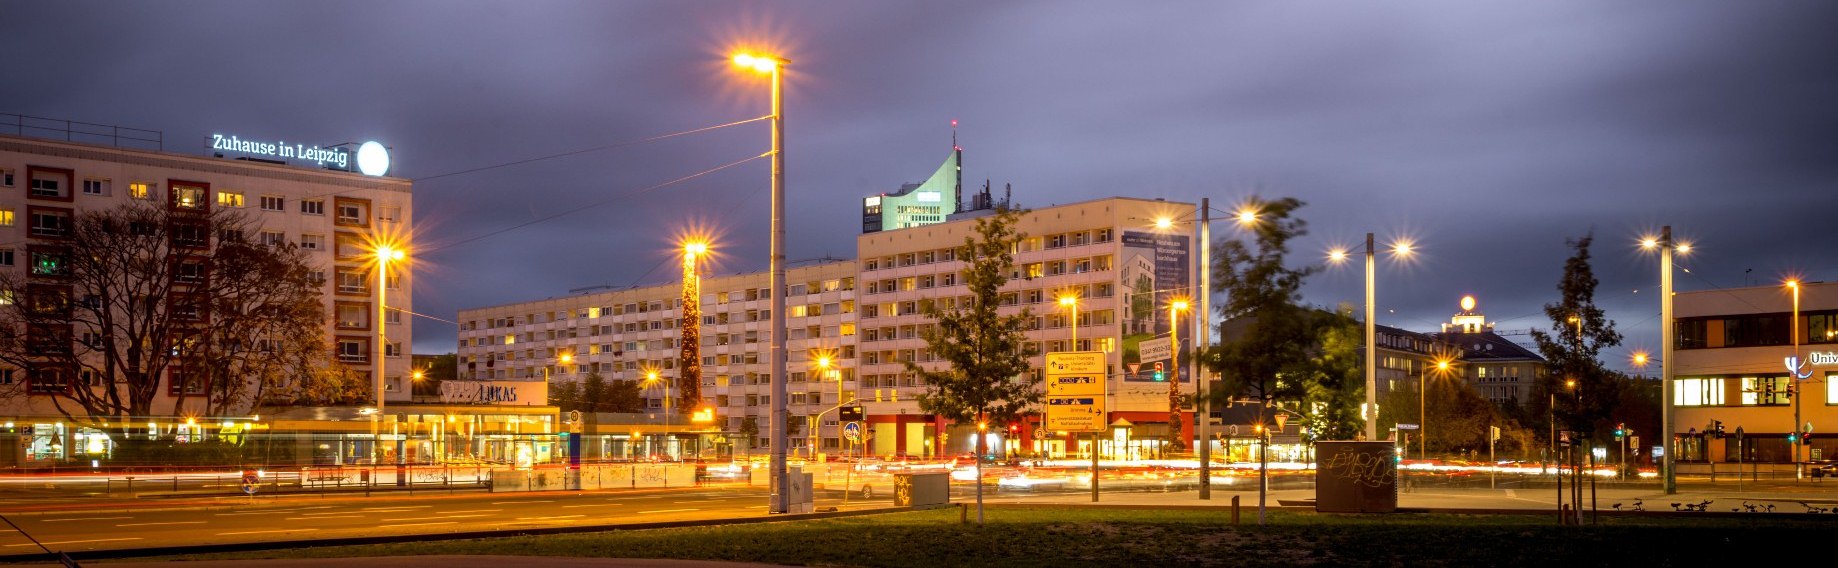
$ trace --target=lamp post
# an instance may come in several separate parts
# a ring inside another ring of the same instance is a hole
[[[1673,302],[1672,256],[1675,249],[1681,254],[1689,253],[1690,245],[1685,243],[1674,243],[1670,226],[1663,226],[1659,236],[1646,238],[1641,241],[1641,247],[1650,250],[1657,249],[1660,255],[1661,289],[1661,334],[1662,428],[1660,435],[1662,447],[1663,490],[1666,495],[1677,493],[1676,482],[1675,462],[1676,445],[1674,440],[1675,432],[1673,424],[1674,401],[1673,366],[1673,351],[1675,347],[1675,332]]]
[[[663,389],[664,438],[663,447],[667,456],[669,451],[668,444],[671,434],[671,405],[669,381],[661,378],[659,371],[653,370],[646,370],[646,378],[644,383],[648,386],[661,384]]]
[[[1790,448],[1796,471],[1796,480],[1804,478],[1804,469],[1800,450],[1804,442],[1799,433],[1801,426],[1801,399],[1805,396],[1805,392],[1796,392],[1797,383],[1803,380],[1799,368],[1791,369],[1788,389],[1793,400],[1794,416]],[[1800,360],[1798,324],[1800,301],[1800,287],[1797,279],[1789,279],[1786,283],[1792,294],[1792,309],[1790,330],[1793,353],[1791,360],[1798,366]]]
[[[1068,293],[1058,298],[1058,304],[1068,310],[1071,350],[1078,351],[1077,332],[1078,299],[1076,295]],[[1037,451],[1045,454],[1046,442],[1044,438],[1036,436],[1036,440],[1038,444]],[[1043,403],[1040,423],[1038,427],[1043,429],[1047,427],[1046,414],[1046,408]],[[1095,456],[1097,440],[1094,433],[1093,442],[1093,451]],[[1094,480],[1096,475],[1096,470],[1094,465]],[[1042,389],[1048,388],[1043,384]]]
[[[386,318],[386,288],[389,262],[403,260],[406,253],[401,249],[386,245],[378,245],[375,250],[377,261],[377,318],[376,322],[377,338],[376,360],[374,364],[374,396],[378,415],[384,414],[386,385],[384,377],[386,370],[384,355],[387,351]]]
[[[817,415],[810,417],[807,421],[807,445],[812,458],[815,455],[819,440],[818,429],[821,423],[821,417],[832,410],[838,410],[846,403],[843,399],[843,383],[840,372],[834,369],[835,363],[829,355],[820,355],[816,360],[815,365],[819,371],[820,381],[835,377],[838,396],[836,405],[831,408],[820,411]],[[839,443],[840,443],[842,423],[839,419]]]
[[[1212,211],[1209,198],[1202,198],[1197,213],[1199,217],[1198,227],[1199,255],[1198,259],[1199,285],[1198,314],[1195,323],[1197,329],[1196,342],[1196,351],[1204,351],[1210,347],[1211,325],[1210,294],[1210,215]],[[1210,476],[1211,445],[1210,400],[1208,392],[1211,377],[1205,375],[1199,358],[1195,356],[1191,375],[1195,380],[1196,413],[1198,417],[1195,436],[1198,441],[1199,481],[1198,497],[1203,500],[1211,500]],[[1253,227],[1258,219],[1258,213],[1254,208],[1244,207],[1234,215],[1240,226]],[[1156,219],[1155,227],[1166,230],[1172,227],[1173,219]]]
[[[1379,411],[1376,395],[1376,325],[1375,321],[1376,305],[1375,280],[1376,270],[1376,251],[1373,233],[1367,233],[1365,239],[1365,267],[1364,332],[1365,346],[1364,357],[1365,401],[1362,413],[1365,420],[1365,440],[1377,440],[1377,423]],[[1406,258],[1413,254],[1414,244],[1407,240],[1393,242],[1390,251],[1395,257]],[[1337,264],[1344,262],[1348,256],[1346,249],[1330,249],[1329,260]]]
[[[786,447],[788,439],[785,425],[787,416],[786,393],[786,316],[784,312],[785,279],[784,176],[784,116],[782,102],[782,70],[790,61],[779,57],[766,55],[738,54],[731,59],[737,65],[770,75],[772,132],[771,139],[771,180],[770,299],[770,384],[769,391],[772,421],[771,428],[772,435],[770,460],[771,492],[770,513],[781,514],[789,512],[790,502],[787,490]]]

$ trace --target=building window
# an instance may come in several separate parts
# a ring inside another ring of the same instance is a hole
[[[31,181],[31,185],[28,195],[32,197],[49,198],[59,198],[64,197],[63,191],[59,180],[47,177],[34,177]]]
[[[301,213],[309,215],[324,215],[324,200],[301,200]]]
[[[12,227],[15,223],[15,212],[11,209],[0,209],[0,227]]]
[[[401,207],[397,206],[385,206],[378,209],[378,217],[380,221],[389,222],[399,222],[401,215]]]
[[[244,207],[244,195],[238,192],[218,191],[216,202],[220,206],[239,208]]]
[[[337,343],[337,356],[340,362],[349,363],[366,363],[369,359],[367,353],[367,342],[364,340],[340,338]]]
[[[319,234],[301,234],[300,248],[310,250],[323,250],[325,247],[325,235]]]
[[[368,304],[340,302],[336,304],[336,325],[338,329],[363,330],[369,329],[368,313],[369,314]]]
[[[0,169],[0,186],[10,187],[14,186],[14,179],[15,175],[13,170],[9,169]]]
[[[260,231],[260,243],[265,246],[276,247],[286,244],[286,236],[284,232],[276,231]]]
[[[171,188],[173,207],[192,209],[204,207],[206,190],[201,187],[193,186],[175,185]]]
[[[133,182],[129,184],[130,198],[145,200],[150,198],[150,184],[143,182]]]
[[[263,211],[284,211],[285,200],[284,196],[264,195],[260,197],[260,206]]]
[[[108,195],[109,184],[107,180],[97,179],[84,179],[82,188],[83,194],[101,196]]]
[[[29,234],[34,237],[61,238],[68,236],[70,228],[70,211],[61,209],[47,209],[31,208],[29,212],[30,222]]]
[[[400,357],[402,353],[401,342],[390,342],[385,344],[385,357]]]
[[[1746,406],[1767,405],[1785,405],[1792,404],[1787,392],[1791,382],[1787,376],[1745,377],[1741,378],[1742,388],[1742,404]]]
[[[385,312],[385,320],[387,324],[401,324],[401,311],[397,309],[387,308]]]
[[[347,294],[368,294],[370,291],[367,285],[368,281],[362,269],[346,268],[339,268],[337,275],[337,292]]]
[[[1674,393],[1675,397],[1674,406],[1720,406],[1725,404],[1724,385],[1724,378],[1678,378],[1676,382]]]
[[[15,253],[14,249],[8,248],[0,248],[0,266],[13,266],[15,263],[14,257]]]

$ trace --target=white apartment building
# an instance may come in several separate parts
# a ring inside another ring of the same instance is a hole
[[[1167,233],[1154,228],[1155,219],[1192,219],[1195,205],[1145,199],[1116,197],[1030,210],[1020,217],[1016,229],[1025,235],[1016,252],[1014,272],[1004,290],[1008,313],[1029,310],[1034,320],[1028,335],[1036,353],[1073,350],[1107,352],[1110,366],[1107,411],[1112,430],[1105,435],[1101,453],[1121,457],[1153,455],[1169,429],[1169,383],[1150,381],[1146,371],[1130,373],[1139,340],[1168,333],[1168,299],[1192,296],[1194,278],[1193,223],[1183,223]],[[902,360],[936,365],[919,334],[932,320],[924,315],[932,306],[948,307],[967,298],[962,263],[953,250],[975,235],[975,219],[960,219],[938,224],[859,235],[860,292],[859,375],[872,451],[878,455],[950,456],[974,451],[973,425],[954,425],[921,412],[914,400],[926,387],[903,367]],[[1019,425],[991,425],[993,451],[1047,452],[1056,455],[1081,452],[1085,438],[1058,432],[1037,434],[1038,414]],[[1072,344],[1072,317],[1055,300],[1064,295],[1077,296],[1077,346]],[[1194,331],[1191,312],[1181,315],[1181,338],[1189,346]],[[1193,393],[1193,379],[1183,370],[1179,375],[1182,392]],[[1191,438],[1191,414],[1177,426]],[[1032,359],[1035,369],[1042,367],[1042,356]]]
[[[368,378],[375,362],[377,325],[386,326],[385,375],[390,400],[407,400],[410,359],[404,349],[412,343],[412,328],[402,312],[391,311],[384,322],[377,322],[375,278],[367,244],[374,235],[406,235],[413,220],[410,180],[301,166],[6,135],[0,135],[0,270],[23,273],[41,257],[50,258],[77,212],[103,209],[138,200],[177,210],[235,209],[252,219],[261,232],[249,238],[300,243],[325,277],[326,334],[339,359]],[[0,368],[0,386],[13,385],[18,396],[0,397],[0,416],[27,423],[58,414],[37,389],[63,388],[55,384],[34,384],[31,369]],[[390,307],[413,311],[412,279],[408,270],[389,278],[386,301]],[[153,408],[167,408],[186,385],[174,381],[160,392]],[[54,278],[45,278],[44,285],[58,285]]]
[[[680,369],[681,284],[677,283],[606,291],[459,311],[459,378],[472,380],[581,381],[591,372],[611,381],[640,381],[648,412],[662,415],[666,396],[676,404]],[[727,435],[706,437],[686,429],[664,441],[665,454],[677,456],[709,449],[726,453],[725,444],[737,443],[736,451],[766,447],[769,434],[769,390],[770,300],[769,272],[706,277],[701,280],[701,390],[703,403],[716,409],[715,429]],[[814,443],[820,453],[842,449],[837,420],[838,395],[849,401],[856,389],[855,328],[856,263],[844,261],[793,267],[787,270],[788,411],[797,425],[791,436],[794,451],[808,454],[813,443],[806,418],[823,414]],[[754,439],[729,439],[742,433],[750,419],[758,432]],[[831,374],[820,372],[815,361],[826,355],[834,362]],[[662,381],[643,382],[654,371]],[[671,411],[680,420],[680,408]]]

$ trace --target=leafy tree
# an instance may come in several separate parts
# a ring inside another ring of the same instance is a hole
[[[1000,312],[1002,289],[1014,265],[1013,252],[1023,236],[1013,228],[1022,212],[1002,207],[994,215],[976,220],[976,234],[968,237],[956,250],[956,258],[966,265],[964,283],[969,294],[964,301],[942,310],[936,305],[926,314],[937,322],[920,333],[929,351],[948,365],[931,370],[912,361],[904,361],[907,370],[923,379],[928,388],[917,397],[920,409],[960,424],[1004,424],[1018,420],[1024,411],[1041,399],[1029,366],[1030,346],[1023,332],[1033,317],[1028,309],[1005,315]],[[981,469],[987,436],[979,436],[976,460],[978,523],[983,523],[983,488]]]
[[[1554,393],[1558,419],[1569,429],[1583,431],[1587,437],[1598,423],[1606,420],[1620,398],[1619,389],[1624,385],[1615,380],[1616,374],[1606,369],[1599,360],[1601,349],[1620,345],[1622,338],[1614,324],[1594,302],[1594,293],[1598,283],[1590,263],[1591,233],[1566,242],[1575,252],[1566,260],[1562,278],[1558,284],[1559,301],[1544,305],[1545,313],[1552,323],[1551,330],[1533,330],[1531,334],[1550,371],[1535,384],[1532,402],[1542,412],[1549,412]]]
[[[738,432],[744,439],[745,449],[750,455],[750,451],[758,439],[760,432],[757,417],[753,416],[747,416],[742,419]]]
[[[310,374],[312,365],[329,363],[323,329],[324,313],[321,282],[314,276],[307,254],[293,244],[263,245],[236,238],[237,231],[221,239],[207,266],[211,287],[205,302],[211,317],[196,329],[198,340],[193,352],[195,367],[209,397],[204,400],[206,416],[258,412],[264,403],[280,398],[270,395],[284,392],[288,383]]]
[[[607,407],[605,403],[609,393],[608,384],[604,376],[596,370],[588,373],[577,385],[579,389],[576,393],[582,409],[588,412],[620,412]],[[635,409],[630,412],[636,412],[639,410]]]
[[[643,412],[645,403],[638,383],[634,381],[625,381],[621,380],[607,383],[603,391],[594,398],[595,412],[634,413]],[[593,385],[595,375],[589,374],[589,388]]]
[[[1299,410],[1303,415],[1302,422],[1307,431],[1307,441],[1353,439],[1363,431],[1363,421],[1358,410],[1363,401],[1363,329],[1352,316],[1351,306],[1342,306],[1335,312],[1311,311],[1316,334],[1316,348],[1308,366]]]
[[[1213,292],[1224,292],[1228,300],[1217,307],[1221,320],[1221,341],[1204,355],[1204,363],[1221,377],[1221,388],[1208,392],[1214,406],[1224,406],[1239,397],[1249,396],[1260,402],[1260,419],[1268,416],[1266,408],[1273,405],[1298,406],[1308,398],[1312,350],[1317,343],[1319,320],[1299,304],[1299,290],[1307,276],[1316,271],[1317,267],[1291,268],[1284,264],[1290,240],[1306,235],[1306,222],[1291,215],[1305,203],[1292,197],[1268,201],[1252,198],[1249,206],[1258,212],[1252,244],[1230,239],[1214,247],[1218,254],[1213,268]]]
[[[564,412],[584,409],[581,383],[567,380],[549,383],[549,402]]]

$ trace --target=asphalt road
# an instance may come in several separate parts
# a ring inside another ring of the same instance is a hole
[[[568,526],[647,523],[767,516],[767,490],[741,487],[609,492],[562,492],[400,496],[368,498],[306,498],[259,502],[246,506],[133,510],[101,510],[6,516],[17,528],[0,525],[0,554],[38,553],[40,544],[54,551],[70,551],[396,535]],[[853,509],[891,506],[891,495],[868,500],[854,497],[844,506],[841,497],[826,497],[820,492],[814,506]]]

